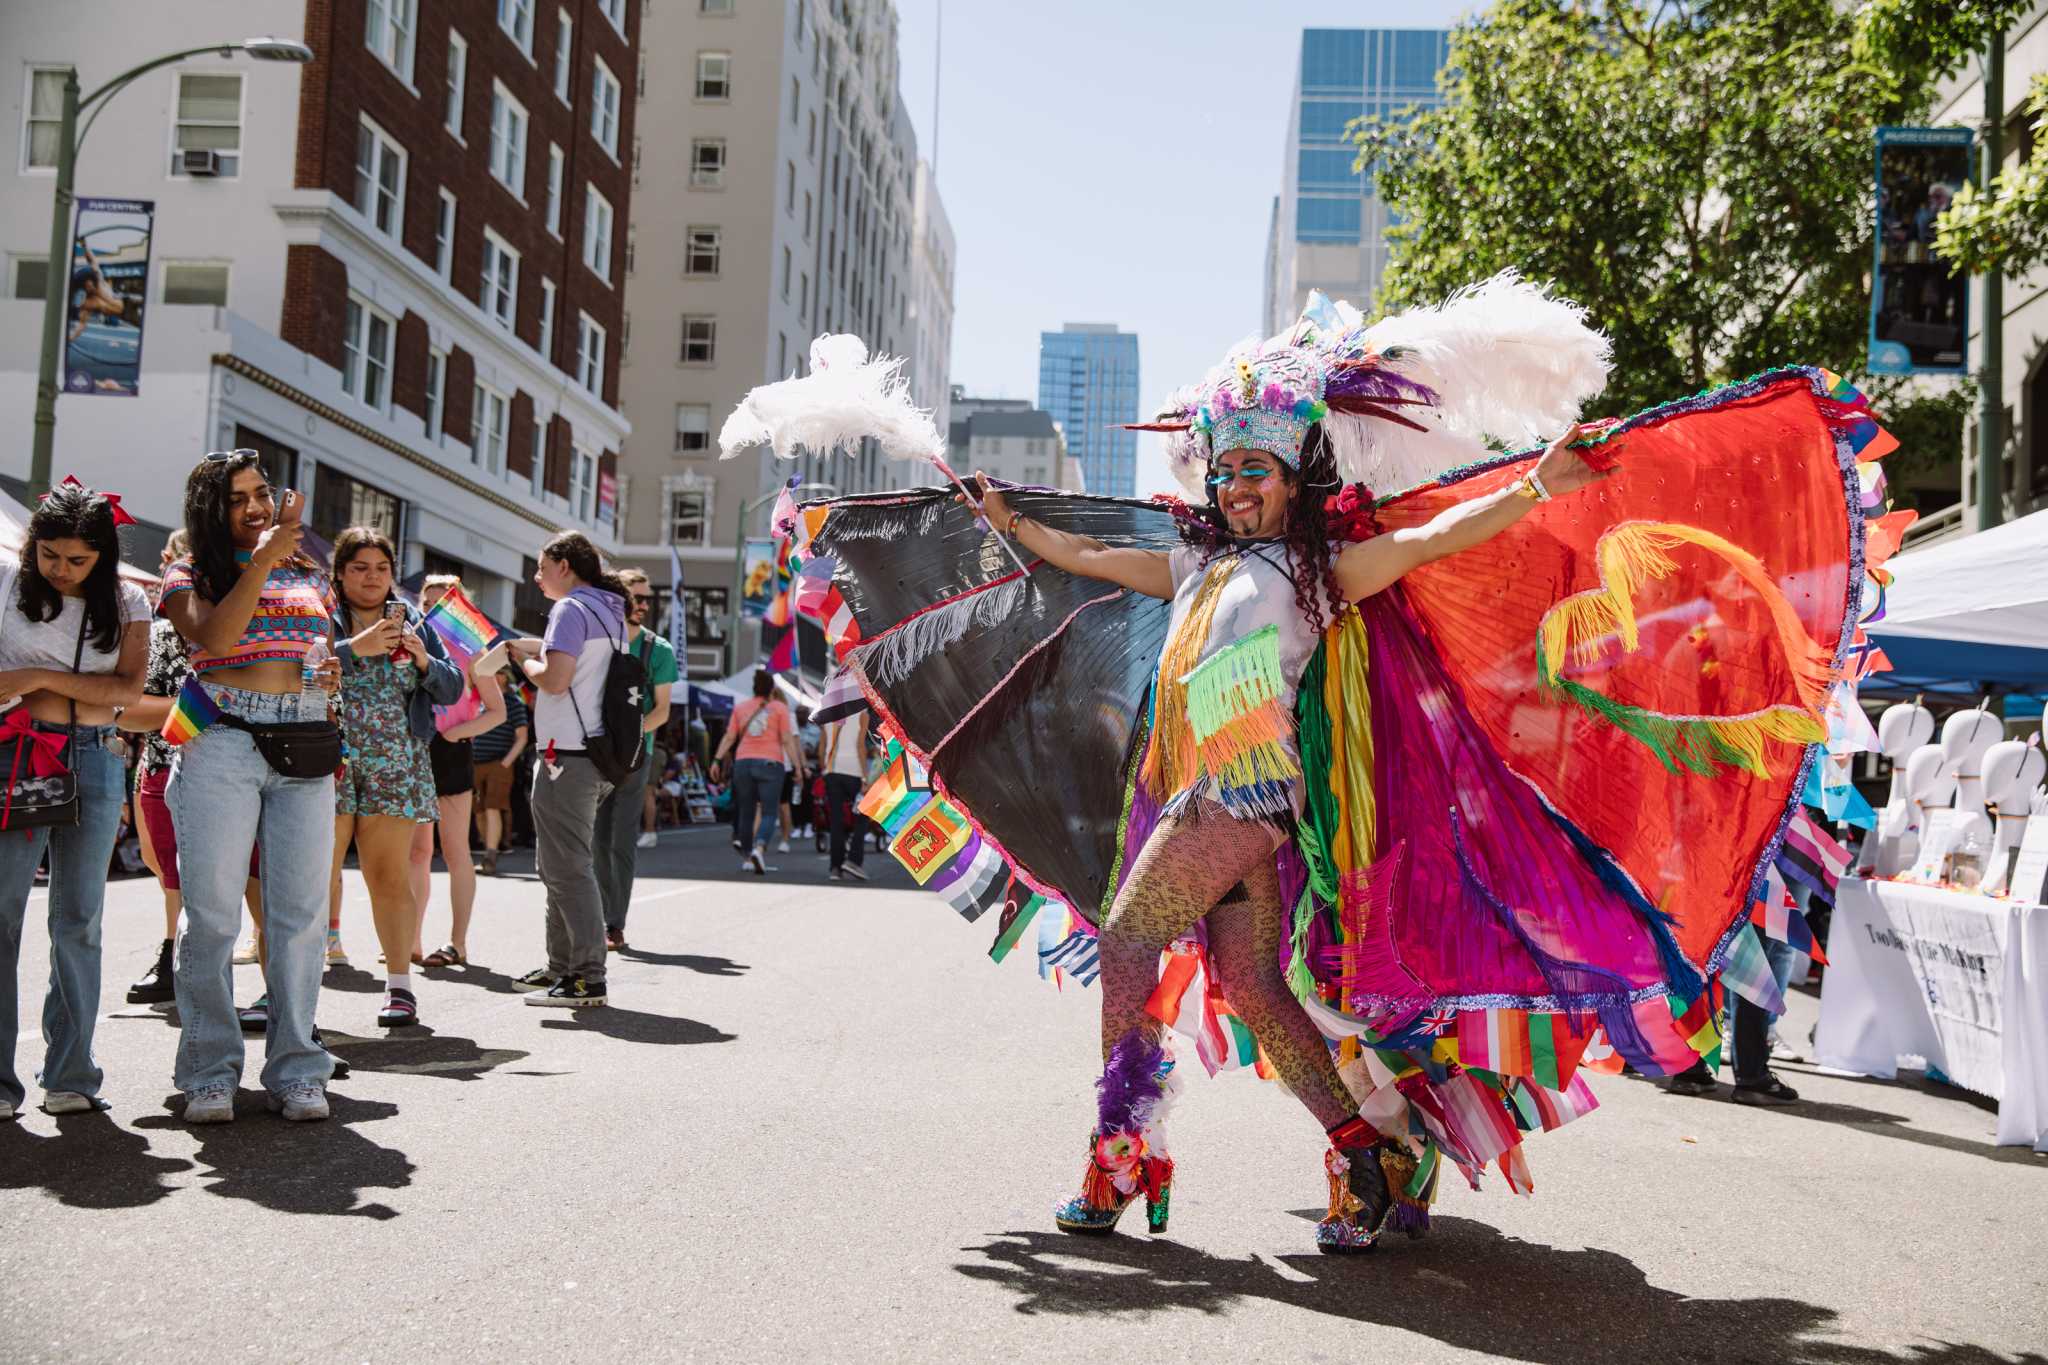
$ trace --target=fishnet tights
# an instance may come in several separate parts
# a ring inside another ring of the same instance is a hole
[[[1206,914],[1210,962],[1232,1006],[1252,1032],[1285,1086],[1329,1129],[1354,1116],[1357,1107],[1337,1073],[1322,1035],[1294,998],[1283,977],[1279,955],[1288,922],[1272,857],[1279,837],[1269,826],[1237,819],[1212,803],[1202,802],[1180,817],[1162,822],[1144,845],[1101,927],[1102,1044],[1105,1060],[1116,1041],[1135,1028],[1156,1040],[1164,1026],[1144,1008],[1157,983],[1160,952]],[[1247,894],[1227,904],[1218,904],[1240,882]]]

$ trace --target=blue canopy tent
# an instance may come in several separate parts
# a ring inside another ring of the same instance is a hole
[[[2048,513],[2043,511],[1993,529],[1900,554],[1886,566],[1897,576],[1887,594],[1884,617],[1866,628],[1892,662],[1892,669],[1869,677],[1859,690],[1867,698],[1927,693],[1974,697],[1988,693],[2048,691]]]

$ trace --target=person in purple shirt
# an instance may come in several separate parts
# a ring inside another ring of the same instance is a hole
[[[624,640],[626,588],[606,569],[592,543],[580,533],[564,531],[543,546],[533,581],[553,603],[542,640],[513,641],[520,667],[536,687],[532,729],[536,760],[531,804],[537,838],[538,872],[547,892],[546,965],[519,978],[529,1005],[578,1008],[606,1005],[606,942],[602,903],[593,861],[593,833],[598,806],[611,790],[587,752],[589,738],[603,733],[602,694],[611,656]]]

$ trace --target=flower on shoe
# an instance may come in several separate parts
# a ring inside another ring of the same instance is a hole
[[[1127,1131],[1098,1135],[1095,1146],[1094,1158],[1097,1165],[1110,1179],[1112,1184],[1125,1195],[1133,1194],[1139,1185],[1141,1163],[1147,1153],[1146,1143],[1139,1133]]]

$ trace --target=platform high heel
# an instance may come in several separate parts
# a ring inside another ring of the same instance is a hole
[[[1142,1194],[1145,1200],[1148,1232],[1157,1235],[1167,1230],[1174,1165],[1165,1147],[1165,1117],[1181,1085],[1166,1047],[1134,1031],[1114,1046],[1099,1085],[1098,1123],[1091,1141],[1080,1193],[1054,1209],[1055,1224],[1064,1232],[1105,1235],[1113,1230],[1126,1208]]]

